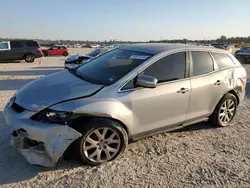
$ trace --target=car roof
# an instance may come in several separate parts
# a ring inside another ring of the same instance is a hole
[[[62,47],[66,47],[66,45],[52,45],[55,46]]]
[[[8,41],[12,42],[16,42],[14,41],[21,42],[38,42],[34,40],[22,39],[13,39]]]
[[[139,44],[135,44],[121,47],[120,49],[122,49],[136,51],[144,53],[152,54],[154,55],[164,51],[187,49],[192,49],[202,50],[202,49],[206,50],[210,49],[214,50],[217,49],[211,46],[200,46],[187,44],[169,43],[141,43]],[[220,51],[222,50],[217,50]]]

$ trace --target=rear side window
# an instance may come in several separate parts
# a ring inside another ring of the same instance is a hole
[[[219,68],[224,68],[231,67],[235,64],[234,63],[230,57],[225,54],[216,53],[212,53],[213,56]]]
[[[18,48],[22,48],[23,47],[21,43],[22,42],[16,41],[10,41],[10,45],[12,49]]]
[[[24,43],[29,47],[39,47],[39,44],[35,41],[28,41]]]
[[[193,67],[193,76],[197,76],[205,74],[213,71],[214,69],[213,62],[212,58],[208,52],[202,52],[194,51],[190,53],[192,53]]]
[[[0,50],[8,50],[9,49],[9,45],[8,42],[0,42]]]
[[[158,79],[158,83],[161,83],[169,81],[182,79],[185,78],[186,60],[186,54],[185,52],[182,52],[178,53],[172,54],[161,59],[156,62],[146,69],[143,73],[145,75],[151,76],[156,78]]]

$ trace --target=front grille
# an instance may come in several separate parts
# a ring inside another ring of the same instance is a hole
[[[12,105],[12,107],[16,112],[20,113],[24,111],[25,111],[25,109],[19,105],[14,102]]]

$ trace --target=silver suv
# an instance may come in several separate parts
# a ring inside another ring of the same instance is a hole
[[[85,164],[94,165],[113,160],[122,154],[129,140],[137,140],[152,135],[181,128],[194,123],[208,120],[213,124],[219,126],[227,126],[235,116],[237,105],[244,99],[246,82],[246,72],[236,58],[226,51],[213,48],[178,44],[137,44],[123,47],[109,52],[87,63],[76,69],[64,70],[39,79],[28,84],[20,90],[11,98],[4,111],[6,121],[13,130],[11,140],[12,145],[31,163],[49,167],[54,167],[70,145],[74,148],[74,153],[78,155]]]

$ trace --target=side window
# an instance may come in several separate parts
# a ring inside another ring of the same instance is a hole
[[[10,49],[9,46],[8,42],[0,42],[0,50],[6,50]]]
[[[35,41],[27,41],[26,44],[28,47],[39,47],[39,44]]]
[[[21,48],[23,47],[21,43],[22,42],[14,41],[10,41],[10,45],[12,49]]]
[[[193,67],[193,76],[196,76],[205,74],[213,71],[214,69],[213,61],[212,58],[208,52],[193,51],[192,53]]]
[[[180,52],[178,53],[172,54],[165,57],[159,60],[153,64],[145,70],[144,70],[143,74],[146,75],[154,77],[158,79],[158,83],[181,79],[185,78],[186,62],[186,53],[184,52]]]
[[[234,63],[230,57],[228,55],[224,54],[216,53],[212,53],[213,56],[219,68],[224,68],[231,67],[235,64]]]

